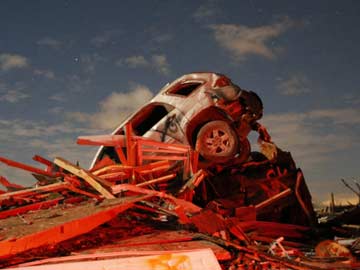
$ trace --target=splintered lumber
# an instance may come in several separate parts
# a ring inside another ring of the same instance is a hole
[[[132,132],[132,126],[130,122],[125,125],[126,143],[126,147],[127,163],[132,166],[135,166],[136,164],[136,153],[135,155],[136,147],[136,143],[134,140]]]
[[[172,173],[172,174],[167,175],[154,179],[144,182],[137,184],[136,185],[136,186],[141,187],[147,186],[150,185],[164,182],[174,178],[175,176],[176,178],[176,173]]]
[[[54,176],[54,174],[52,173],[38,168],[25,164],[15,161],[2,157],[0,157],[0,161],[9,166],[14,167],[27,171],[37,174],[45,175],[50,176]]]
[[[111,146],[122,151],[121,148],[126,148],[127,162],[121,162],[129,165],[142,164],[144,160],[187,160],[187,156],[190,152],[190,146],[181,144],[168,143],[160,142],[146,138],[132,135],[131,126],[126,126],[126,135],[109,135],[87,136],[78,137],[77,143],[81,145],[88,145]],[[123,153],[118,153],[120,159],[125,159]],[[150,153],[150,155],[145,155],[145,153]],[[158,155],[161,153],[167,155]]]
[[[112,187],[112,190],[113,194],[117,194],[123,192],[130,192],[140,194],[146,194],[161,198],[167,199],[177,205],[179,205],[183,207],[185,211],[192,214],[200,212],[202,208],[190,202],[180,199],[168,194],[154,190],[152,190],[145,188],[140,187],[130,184],[120,184]]]
[[[96,176],[95,176],[89,172],[75,165],[64,159],[57,157],[54,162],[55,164],[69,172],[83,179],[103,196],[108,199],[111,199],[116,198],[108,191],[96,180]]]
[[[12,198],[27,196],[29,196],[37,194],[44,192],[53,192],[59,190],[65,189],[70,186],[70,184],[66,182],[61,182],[48,185],[33,188],[25,189],[17,191],[5,193],[0,195],[0,204],[1,206],[1,201],[6,200]]]
[[[53,259],[48,260],[44,262],[51,261],[51,266],[45,264],[43,265],[35,265],[28,267],[20,267],[16,269],[29,270],[45,270],[49,269],[56,270],[63,270],[84,269],[91,270],[106,269],[129,270],[136,270],[141,269],[145,270],[164,269],[192,269],[215,270],[221,270],[219,263],[211,249],[200,249],[196,250],[189,250],[180,252],[176,250],[168,251],[162,251],[150,252],[150,256],[148,251],[126,252],[118,252],[115,258],[107,259],[109,258],[108,254],[100,254],[88,256],[80,255],[71,256]],[[95,258],[97,260],[88,260]],[[56,259],[60,262],[56,263]],[[83,261],[78,260],[83,259]]]
[[[116,146],[125,147],[126,145],[126,137],[123,135],[94,135],[92,136],[79,136],[77,140],[77,144],[81,145],[100,146]]]
[[[38,155],[34,155],[33,158],[34,161],[38,161],[38,162],[43,164],[49,167],[53,166],[54,164],[50,161]]]
[[[0,258],[5,258],[28,250],[46,245],[53,245],[76,236],[86,233],[108,221],[129,208],[135,203],[150,198],[152,195],[143,195],[141,196],[131,196],[124,198],[118,198],[111,200],[106,200],[101,203],[91,203],[87,202],[74,206],[53,208],[35,211],[27,214],[20,218],[19,216],[10,217],[6,219],[0,220],[0,227],[5,238],[0,241]]]
[[[13,183],[9,182],[5,177],[1,176],[0,177],[0,184],[7,188],[7,190],[11,191],[20,190],[18,189],[23,189],[26,187]]]
[[[283,198],[286,197],[292,193],[291,189],[289,188],[285,190],[262,202],[256,205],[255,206],[256,211],[260,211],[260,210],[269,206]]]

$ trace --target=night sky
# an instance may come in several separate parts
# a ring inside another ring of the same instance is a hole
[[[2,0],[0,7],[0,155],[31,164],[33,154],[39,154],[50,159],[59,156],[88,167],[95,149],[75,145],[77,136],[109,133],[128,115],[158,92],[163,85],[186,73],[197,71],[211,71],[225,74],[241,87],[258,92],[264,103],[264,117],[260,122],[265,125],[280,148],[291,151],[298,166],[302,168],[315,202],[329,201],[331,191],[335,193],[335,200],[345,202],[355,197],[340,181],[342,177],[354,186],[354,180],[360,181],[360,165],[358,156],[360,152],[360,1],[271,1],[267,0],[201,1],[135,1],[32,1]],[[31,186],[34,181],[19,171],[0,165],[0,174],[15,182]]]

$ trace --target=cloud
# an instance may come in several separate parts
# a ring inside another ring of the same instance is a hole
[[[124,106],[129,103],[134,104],[140,104],[136,99],[145,98],[148,93],[144,88],[134,86],[135,93],[123,96],[114,94],[99,105],[100,109],[98,114],[92,114],[95,118],[89,122],[70,121],[66,118],[66,114],[63,107],[54,107],[48,112],[58,115],[42,121],[28,120],[17,118],[0,118],[0,155],[5,156],[23,162],[32,164],[31,158],[34,154],[38,154],[50,159],[52,159],[56,156],[60,156],[73,162],[79,161],[82,166],[87,167],[89,166],[96,149],[89,147],[76,146],[75,142],[77,136],[104,133],[100,127],[95,123],[108,121],[112,116],[115,120],[120,109],[116,109],[114,104],[112,105],[112,98],[119,100],[126,99],[120,106]],[[22,99],[29,97],[24,90],[25,86],[19,83],[10,86],[0,81],[0,100],[10,102],[17,102]],[[22,174],[16,169],[5,167],[0,164],[0,175],[4,175],[11,180],[21,184],[29,185],[35,181],[29,174]],[[68,85],[74,85],[75,89],[82,90],[90,85],[90,81],[82,79],[78,76],[72,76],[68,78]],[[49,98],[56,101],[64,101],[65,97],[60,93],[53,93]],[[114,120],[115,126],[121,122]],[[126,108],[133,112],[134,108]],[[110,114],[109,110],[113,110],[114,114]]]
[[[89,114],[81,112],[71,112],[67,113],[67,118],[87,125],[92,128],[102,130],[110,131],[114,129],[128,116],[143,105],[147,101],[151,99],[153,95],[151,91],[145,86],[137,84],[134,84],[131,89],[127,92],[123,93],[119,92],[114,92],[99,103],[99,111],[93,114]]]
[[[45,46],[49,47],[53,49],[60,49],[63,45],[64,44],[60,41],[50,37],[45,37],[37,41],[37,44],[41,46]]]
[[[29,98],[30,97],[29,95],[22,92],[14,89],[15,90],[10,90],[3,94],[0,94],[0,101],[5,101],[11,103],[16,103],[23,99]]]
[[[150,63],[143,57],[145,56],[139,55],[135,55],[137,56],[133,56],[126,58],[123,60],[124,64],[132,68],[142,67],[146,67],[150,65]],[[120,61],[118,64],[121,65]]]
[[[307,116],[311,119],[322,119],[329,120],[335,125],[359,125],[360,123],[360,111],[359,109],[349,108],[346,108],[342,109],[321,109],[312,111],[307,114]]]
[[[27,120],[19,119],[8,120],[0,119],[0,138],[5,140],[11,140],[19,136],[22,142],[26,138],[32,138],[36,137],[39,138],[44,138],[54,136],[60,136],[65,134],[84,133],[92,133],[95,131],[88,127],[83,127],[67,121],[53,124],[45,121],[31,121]]]
[[[156,69],[159,73],[166,75],[168,75],[170,72],[170,68],[169,64],[165,55],[153,55],[151,59],[152,64]]]
[[[96,152],[96,147],[80,146],[76,145],[75,139],[69,137],[67,138],[60,138],[54,139],[50,141],[47,141],[43,139],[33,139],[28,142],[31,147],[35,149],[41,149],[45,151],[47,157],[53,160],[57,157],[62,157],[69,161],[73,163],[79,162],[81,166],[87,168],[89,167]]]
[[[105,45],[112,44],[116,44],[115,38],[123,33],[121,30],[107,30],[91,39],[89,43],[98,48],[104,47]]]
[[[151,39],[158,43],[164,43],[169,41],[173,39],[173,35],[169,34],[165,34],[164,33],[160,34],[155,34],[153,38]]]
[[[136,55],[132,56],[122,59],[118,60],[115,64],[118,66],[126,66],[130,68],[149,68],[154,69],[159,73],[165,75],[171,74],[170,73],[170,66],[167,60],[167,59],[166,55],[162,54],[153,54],[155,55],[151,55],[149,59],[146,59],[144,56],[140,55]]]
[[[287,19],[283,21],[272,25],[268,25],[257,27],[249,27],[244,25],[226,24],[220,24],[209,26],[214,32],[214,37],[218,44],[229,52],[238,61],[245,60],[248,55],[256,55],[271,59],[275,59],[277,48],[273,48],[267,44],[268,42],[278,37],[289,29],[293,24]]]
[[[360,103],[360,96],[353,94],[346,94],[343,96],[343,100],[348,104],[355,105],[359,105]],[[359,89],[358,94],[360,91]]]
[[[53,107],[48,110],[49,112],[49,113],[57,115],[63,113],[65,109],[63,107],[59,106],[55,107]]]
[[[360,110],[356,109],[346,109],[322,109],[314,110],[302,113],[289,113],[269,114],[265,116],[262,122],[268,127],[274,142],[278,144],[280,148],[286,149],[291,151],[297,161],[307,169],[314,168],[320,163],[327,162],[334,159],[334,155],[339,151],[353,151],[357,148],[360,148],[360,141],[356,127],[360,122]]]
[[[198,21],[202,21],[213,18],[214,16],[219,14],[220,7],[219,6],[217,3],[219,1],[209,1],[204,4],[199,6],[193,14],[193,18]]]
[[[56,93],[49,97],[50,101],[51,100],[59,102],[62,102],[66,101],[66,98],[64,94],[62,93]]]
[[[95,73],[97,65],[102,62],[106,62],[106,58],[102,56],[97,53],[92,53],[94,54],[84,54],[79,57],[79,61],[82,66],[83,71],[86,73],[92,74]]]
[[[26,57],[16,54],[12,54],[4,53],[5,54],[0,54],[0,69],[4,71],[7,71],[12,69],[23,68],[27,67],[29,65],[28,60]]]
[[[278,88],[281,94],[283,95],[292,96],[296,96],[309,93],[312,91],[309,87],[310,82],[309,81],[306,76],[305,76],[301,74],[296,74],[298,75],[293,75],[289,78],[286,80],[282,81],[278,84]]]
[[[35,181],[34,177],[29,173],[23,170],[13,168],[1,163],[0,164],[0,176],[6,177],[10,182],[16,183],[24,186],[29,187],[33,185]],[[5,191],[7,189],[0,185],[0,189]]]
[[[95,153],[95,149],[91,147],[76,146],[76,137],[82,135],[90,135],[99,132],[99,130],[82,126],[77,123],[62,121],[53,123],[48,121],[32,121],[21,119],[0,119],[0,156],[4,156],[22,162],[32,164],[31,158],[34,154],[38,154],[50,159],[59,156],[73,162],[79,161],[82,166],[87,167],[90,165],[92,157]],[[11,180],[19,183],[29,185],[36,181],[28,174],[18,173],[22,171],[7,167],[0,164],[0,175],[5,175]],[[41,167],[38,163],[36,166]]]
[[[201,19],[211,17],[215,14],[215,12],[214,8],[210,7],[206,5],[202,5],[197,9],[193,15],[194,18],[197,19]]]
[[[2,101],[12,103],[16,103],[21,101],[22,100],[31,97],[23,91],[25,88],[25,86],[21,83],[18,82],[13,85],[15,86],[8,86],[8,85],[4,83],[0,83],[0,101]]]
[[[88,78],[88,73],[86,76],[82,76],[75,74],[67,76],[66,82],[68,90],[71,92],[85,92],[90,86],[91,88],[92,80],[89,76]]]
[[[42,76],[48,79],[55,79],[55,75],[53,71],[49,70],[36,69],[33,71],[35,75],[40,76]]]

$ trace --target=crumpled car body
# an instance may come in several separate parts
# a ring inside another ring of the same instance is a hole
[[[148,138],[158,141],[170,143],[180,143],[189,145],[200,153],[201,161],[227,162],[230,158],[236,157],[244,161],[249,157],[250,147],[247,137],[251,129],[251,121],[259,119],[262,115],[262,103],[256,94],[241,89],[224,75],[215,73],[192,73],[183,76],[164,86],[156,96],[117,127],[113,133],[117,135],[124,134],[126,124],[131,123],[134,135]],[[93,165],[106,155],[114,157],[112,148],[101,147],[94,158]],[[245,116],[243,105],[239,103],[242,95],[253,105],[249,106],[256,109],[251,111],[251,115]]]

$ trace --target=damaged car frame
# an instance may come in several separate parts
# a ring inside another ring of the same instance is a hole
[[[261,100],[256,93],[242,89],[236,85],[227,77],[221,74],[204,72],[187,74],[168,84],[150,101],[127,119],[114,131],[113,135],[125,135],[125,125],[131,123],[135,135],[163,142],[187,144],[199,152],[201,161],[204,167],[214,163],[224,163],[235,157],[241,162],[247,161],[250,153],[250,144],[247,137],[251,130],[259,130],[260,124],[255,122],[262,117],[263,107]],[[116,160],[116,155],[111,147],[100,147],[93,161],[92,166],[107,155]]]

